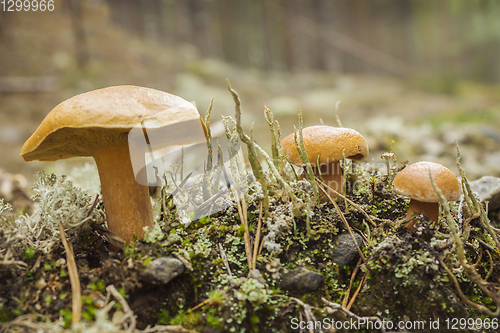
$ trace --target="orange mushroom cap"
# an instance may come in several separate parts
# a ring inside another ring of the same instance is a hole
[[[367,143],[360,133],[352,129],[331,127],[331,126],[320,125],[303,128],[302,132],[304,145],[309,161],[314,164],[319,160],[319,164],[327,163],[331,163],[335,161],[340,161],[344,154],[346,158],[361,161],[367,157],[369,151]],[[281,141],[282,153],[289,158],[290,162],[296,165],[302,165],[302,161],[295,145],[294,137],[295,132],[286,137]],[[297,140],[300,144],[298,132],[297,133]]]
[[[439,198],[434,189],[431,183],[429,175],[429,169],[430,167],[432,177],[437,186],[442,192],[446,200],[451,201],[455,201],[460,198],[461,190],[460,184],[456,176],[447,168],[443,165],[431,162],[423,161],[409,165],[397,174],[392,183],[394,191],[399,194],[421,202],[439,202]]]
[[[199,127],[202,122],[199,114],[195,106],[180,97],[161,91],[143,87],[127,85],[123,86],[115,86],[92,91],[75,96],[57,105],[46,117],[37,129],[22,147],[21,154],[24,160],[29,161],[34,160],[49,161],[79,156],[91,156],[98,149],[127,143],[129,131],[135,126],[143,121],[153,117],[163,127],[169,126],[169,131],[173,130],[175,124],[182,123],[184,129],[188,128]],[[200,132],[183,130],[182,137],[183,142],[200,141],[199,138],[191,140],[189,136]],[[174,138],[179,136],[169,135]]]

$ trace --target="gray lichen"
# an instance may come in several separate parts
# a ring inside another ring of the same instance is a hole
[[[59,224],[60,222],[70,235],[76,228],[93,219],[101,218],[105,215],[102,210],[94,208],[91,212],[87,212],[91,204],[91,197],[75,185],[64,176],[58,176],[54,174],[48,175],[43,172],[37,174],[39,181],[34,184],[32,189],[34,194],[33,199],[37,204],[37,211],[32,215],[19,215],[13,223],[9,223],[6,229],[7,242],[14,246],[23,243],[31,247],[44,253],[48,253],[56,242],[60,240]]]

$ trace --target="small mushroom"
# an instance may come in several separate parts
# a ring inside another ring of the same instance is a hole
[[[304,146],[309,160],[316,176],[321,176],[328,186],[340,193],[343,192],[341,160],[345,157],[353,160],[362,161],[367,157],[369,149],[365,139],[356,130],[345,128],[339,128],[321,125],[307,127],[302,130]],[[289,159],[292,164],[300,166],[303,164],[295,145],[294,132],[286,137],[281,141],[282,153]],[[300,137],[297,133],[297,141]]]
[[[156,90],[137,86],[116,86],[92,91],[75,96],[59,104],[47,115],[38,128],[22,147],[21,155],[25,161],[37,160],[51,161],[79,156],[92,156],[96,163],[100,177],[102,193],[109,230],[128,243],[144,236],[144,227],[153,227],[153,211],[147,185],[136,180],[144,175],[144,170],[136,170],[131,159],[132,142],[129,137],[129,133],[134,127],[151,121],[155,122],[155,129],[147,131],[150,138],[155,138],[154,146],[146,139],[149,149],[159,150],[158,138],[167,137],[174,138],[175,144],[182,144],[200,140],[193,128],[205,128],[196,108],[190,103],[180,97]],[[146,165],[142,159],[137,165]],[[141,158],[145,158],[144,154],[147,150],[142,153]]]
[[[423,214],[427,216],[431,222],[437,223],[439,212],[439,198],[432,185],[429,175],[430,168],[432,177],[436,185],[442,192],[446,200],[451,201],[455,201],[459,199],[461,192],[461,186],[456,176],[447,168],[440,164],[424,161],[409,165],[397,174],[392,184],[395,193],[411,198],[406,217],[410,217],[414,214]],[[406,228],[412,231],[416,230],[415,226],[416,220],[414,219],[406,224]]]

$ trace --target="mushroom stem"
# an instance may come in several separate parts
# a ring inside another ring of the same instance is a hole
[[[415,214],[423,214],[427,216],[431,222],[436,223],[438,222],[439,210],[439,203],[435,202],[422,202],[412,199],[410,202],[406,217],[409,217]],[[412,231],[416,231],[416,228],[414,226],[417,221],[416,219],[409,221],[405,226],[408,229]]]
[[[147,226],[152,228],[153,224],[153,212],[148,187],[140,184],[135,179],[131,162],[128,144],[117,146],[98,149],[93,156],[96,162],[100,179],[103,199],[106,215],[109,230],[123,239],[127,243],[134,241],[134,236],[139,239],[144,236],[144,232],[143,228]]]
[[[322,177],[324,181],[329,187],[338,192],[342,194],[343,192],[343,184],[342,169],[339,161],[333,161],[335,162],[320,165],[319,168],[315,166],[315,174]],[[330,190],[330,195],[333,197],[337,196]]]

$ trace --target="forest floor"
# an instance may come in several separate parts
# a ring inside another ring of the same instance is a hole
[[[235,193],[213,200],[213,195],[220,193],[219,186],[208,186],[208,195],[202,196],[203,176],[181,191],[196,200],[202,216],[189,224],[180,223],[182,201],[174,201],[164,187],[159,190],[154,200],[158,223],[144,238],[116,252],[111,252],[102,204],[61,175],[41,173],[32,189],[35,203],[14,214],[2,203],[3,219],[0,225],[0,278],[3,282],[0,291],[2,332],[54,332],[69,329],[85,332],[292,332],[304,327],[310,331],[331,331],[336,322],[342,323],[346,331],[391,331],[402,322],[411,331],[449,331],[451,326],[470,331],[497,331],[498,286],[500,246],[497,233],[500,222],[498,210],[487,212],[468,189],[465,174],[461,177],[465,192],[460,201],[442,210],[438,224],[431,223],[425,215],[417,216],[417,231],[406,229],[408,201],[391,190],[392,179],[406,166],[394,155],[387,161],[389,168],[369,168],[359,163],[348,163],[343,166],[346,186],[345,196],[326,197],[319,179],[298,179],[296,171],[279,156],[275,169],[241,173],[232,165],[230,173],[234,188],[245,188],[243,200],[235,200]],[[74,250],[66,249],[59,230],[60,222]],[[212,179],[221,179],[221,168],[215,167],[207,175]],[[236,128],[229,128],[227,132],[235,142],[239,140]],[[74,286],[70,276],[78,276],[81,289]],[[266,165],[264,161],[253,160],[254,165]],[[180,182],[179,174],[172,170],[172,176]],[[72,301],[81,298],[76,307]]]

